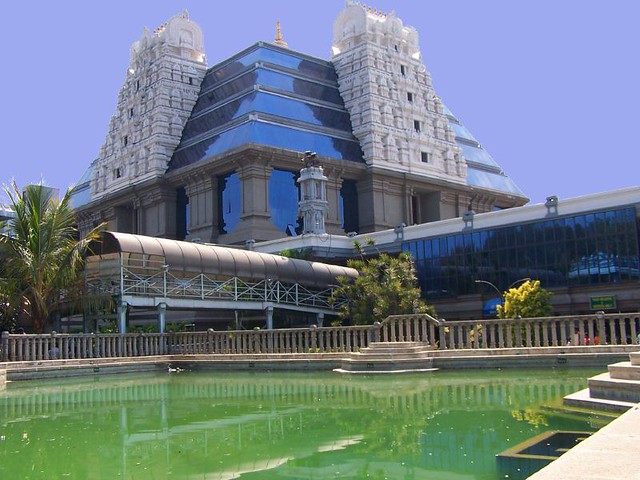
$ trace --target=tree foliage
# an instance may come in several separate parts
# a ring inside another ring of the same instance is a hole
[[[31,322],[34,331],[39,332],[46,328],[52,314],[67,311],[80,303],[84,293],[84,284],[82,276],[83,257],[91,241],[97,239],[101,226],[97,227],[82,239],[78,239],[78,232],[75,225],[75,217],[71,204],[71,190],[69,189],[61,200],[53,197],[51,190],[41,185],[31,185],[26,187],[22,193],[15,183],[4,189],[16,216],[8,221],[10,234],[0,236],[0,296],[3,296],[19,319]]]
[[[355,324],[372,324],[377,321],[383,321],[387,316],[396,314],[435,313],[432,307],[427,306],[421,298],[412,257],[408,252],[404,252],[395,257],[383,252],[374,257],[364,258],[360,245],[356,243],[356,248],[361,254],[360,258],[348,260],[347,265],[359,271],[359,276],[354,279],[343,277],[338,278],[339,286],[334,292],[337,298],[343,297],[347,299],[346,303],[342,305],[339,314],[342,319],[349,319]],[[373,246],[373,242],[369,240],[369,245]]]
[[[551,301],[554,294],[541,287],[540,280],[529,280],[516,287],[509,289],[504,295],[504,304],[497,307],[499,318],[514,318],[518,316],[523,318],[542,317],[550,315],[552,311]]]

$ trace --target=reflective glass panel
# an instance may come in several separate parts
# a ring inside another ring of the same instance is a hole
[[[282,52],[270,49],[268,46],[261,46],[238,56],[223,65],[212,67],[208,72],[202,84],[201,89],[207,89],[216,83],[222,81],[227,78],[238,74],[249,66],[259,62],[265,62],[280,66],[294,70],[303,75],[328,81],[336,81],[336,76],[334,68],[330,63],[326,63],[321,60],[315,61],[292,54]]]
[[[340,217],[342,221],[342,227],[346,233],[353,232],[358,232],[359,226],[358,198],[356,182],[352,180],[345,179],[340,190],[339,201]]]
[[[233,173],[218,177],[219,182],[219,186],[218,190],[219,194],[219,229],[220,233],[230,233],[234,231],[239,222],[242,209],[241,198],[241,184],[238,173]]]
[[[183,141],[188,141],[192,138],[218,128],[231,121],[249,113],[256,112],[279,116],[285,118],[345,131],[351,133],[350,115],[346,112],[307,103],[266,92],[252,92],[238,99],[215,108],[189,120],[183,131]]]
[[[453,129],[455,133],[456,137],[458,137],[472,141],[476,143],[478,143],[478,142],[468,130],[462,125],[458,124],[454,122],[450,122],[449,124]]]
[[[269,180],[269,207],[272,223],[276,225],[280,230],[290,235],[294,235],[300,232],[300,227],[298,213],[298,197],[299,199],[298,186],[296,179],[297,175],[291,172],[274,169]]]
[[[510,178],[504,175],[489,172],[482,170],[476,169],[469,165],[467,172],[467,183],[470,185],[474,185],[499,191],[508,192],[524,196],[524,194]]]
[[[499,165],[489,154],[485,149],[479,146],[475,146],[463,141],[457,141],[457,145],[462,149],[462,153],[466,160],[476,163],[500,169]]]
[[[193,164],[203,159],[217,155],[239,146],[249,143],[254,143],[302,152],[308,150],[312,150],[323,156],[353,161],[363,162],[363,154],[358,142],[341,139],[314,132],[301,130],[283,126],[252,121],[240,125],[222,133],[202,140],[192,145],[180,148],[175,152],[169,165],[169,171]]]
[[[464,292],[474,292],[473,282],[477,279],[489,280],[500,289],[505,289],[511,282],[526,277],[540,279],[545,287],[605,283],[640,279],[640,269],[638,247],[638,228],[633,207],[616,211],[588,214],[473,232],[469,242],[467,234],[462,237],[466,254],[460,255],[459,235],[446,235],[424,240],[426,252],[430,244],[433,248],[433,254],[440,262],[435,261],[424,271],[425,278],[419,280],[426,285],[432,296]],[[475,248],[466,248],[471,243]]]

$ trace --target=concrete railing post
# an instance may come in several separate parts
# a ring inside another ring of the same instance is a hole
[[[3,331],[1,335],[2,337],[2,361],[6,362],[9,361],[9,332],[7,331]]]

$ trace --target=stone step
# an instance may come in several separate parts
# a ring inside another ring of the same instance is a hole
[[[403,353],[393,354],[357,354],[352,354],[343,361],[361,362],[382,361],[391,362],[409,360],[432,360],[431,357],[426,354],[419,354],[421,355]]]
[[[427,343],[415,342],[372,342],[364,349],[371,350],[409,350],[419,348],[434,348]]]
[[[415,347],[417,348],[395,349],[385,349],[381,348],[373,349],[369,349],[365,348],[360,350],[361,351],[356,354],[363,355],[428,355],[431,351],[430,349],[422,347]]]
[[[635,402],[629,402],[603,399],[591,397],[589,389],[585,389],[571,394],[564,397],[563,402],[565,406],[584,409],[597,410],[609,412],[624,412],[636,406]]]
[[[632,352],[634,353],[630,353],[630,361],[632,365],[637,366],[635,365],[640,365],[640,352]]]
[[[615,379],[630,380],[640,381],[640,365],[632,365],[631,362],[620,362],[608,366],[608,370],[611,377]]]
[[[405,371],[412,370],[424,370],[432,368],[432,361],[428,360],[412,359],[406,359],[406,360],[390,362],[370,361],[367,362],[353,361],[346,360],[341,363],[341,369],[347,371],[396,371],[401,370]]]
[[[588,386],[591,397],[603,399],[636,403],[640,402],[640,381],[627,380],[611,378],[610,374],[607,372],[588,379]]]

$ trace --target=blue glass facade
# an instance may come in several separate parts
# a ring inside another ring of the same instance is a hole
[[[454,296],[479,292],[475,280],[487,280],[503,290],[516,280],[526,277],[540,280],[545,287],[555,287],[576,285],[617,283],[640,278],[638,227],[634,208],[630,207],[544,220],[492,229],[464,232],[403,243],[403,250],[410,251],[415,260],[420,286],[425,297]]]
[[[242,210],[241,182],[237,173],[232,173],[218,177],[218,202],[219,210],[218,214],[219,224],[219,232],[223,234],[233,232],[239,223]]]
[[[352,180],[343,180],[342,186],[340,191],[339,200],[339,209],[341,222],[341,226],[346,233],[353,232],[357,232],[359,228],[358,198],[356,182]]]
[[[301,233],[301,224],[298,214],[298,205],[299,191],[297,181],[298,174],[282,170],[274,169],[269,180],[269,206],[272,222],[282,231],[290,235],[295,235]]]
[[[352,133],[350,118],[339,93],[335,71],[332,64],[291,52],[285,52],[269,45],[257,44],[225,62],[210,69],[203,80],[198,100],[184,129],[181,141],[169,164],[168,171],[178,169],[247,144],[253,144],[298,151],[315,150],[320,156],[363,163],[363,154],[359,143]]]

